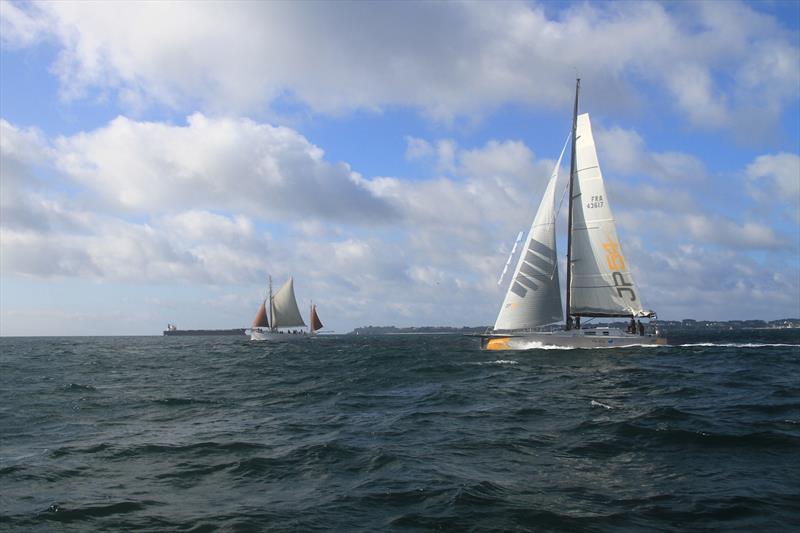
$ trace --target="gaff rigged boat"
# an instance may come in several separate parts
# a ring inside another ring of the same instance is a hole
[[[556,246],[556,183],[566,144],[552,174],[516,266],[506,295],[493,328],[481,336],[481,348],[489,350],[527,349],[542,345],[570,347],[614,347],[634,345],[666,344],[666,340],[653,333],[645,333],[640,318],[655,318],[655,312],[643,309],[640,295],[622,252],[598,160],[588,113],[578,115],[579,78],[576,83],[576,91],[572,125],[567,249],[566,310],[562,313]],[[585,317],[626,317],[632,320],[626,331],[619,328],[581,328],[580,320]],[[538,328],[560,321],[564,316],[565,326],[562,331],[533,331]]]
[[[263,301],[250,328],[250,339],[256,341],[288,341],[312,337],[323,326],[316,311],[316,305],[311,304],[308,331],[304,329],[306,325],[300,313],[295,296],[292,276],[273,296],[272,289],[272,281],[270,276],[268,298]]]

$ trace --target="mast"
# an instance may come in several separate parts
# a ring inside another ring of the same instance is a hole
[[[568,223],[567,264],[566,293],[565,324],[565,329],[568,330],[572,329],[570,312],[571,298],[572,258],[572,239],[573,217],[573,187],[574,177],[576,173],[576,139],[577,123],[578,103],[580,84],[580,78],[577,78],[573,116],[571,157],[569,187]]]
[[[272,283],[271,274],[269,277],[269,284],[268,282],[269,288],[269,318],[270,330],[274,330],[274,319],[273,306]]]

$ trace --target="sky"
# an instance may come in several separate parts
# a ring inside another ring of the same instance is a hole
[[[800,2],[705,2],[12,2],[0,0],[0,335],[158,335],[170,322],[182,329],[247,327],[265,296],[268,275],[277,287],[292,275],[301,310],[315,302],[327,331],[345,332],[362,325],[492,325],[507,287],[497,281],[518,232],[527,229],[570,128],[576,76],[581,76],[581,111],[590,113],[600,161],[623,249],[646,306],[663,319],[775,319],[800,316]],[[559,237],[558,250],[564,267],[565,238]]]

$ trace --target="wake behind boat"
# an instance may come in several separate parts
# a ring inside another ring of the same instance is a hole
[[[292,341],[311,337],[323,327],[314,304],[310,304],[309,321],[309,327],[305,324],[299,310],[295,296],[292,276],[273,296],[272,289],[272,281],[270,276],[268,298],[263,301],[257,313],[250,330],[250,339],[254,341]],[[303,328],[308,327],[308,332]]]
[[[655,318],[655,312],[643,309],[640,295],[622,252],[599,165],[588,112],[578,116],[578,101],[581,81],[577,79],[571,136],[571,153],[567,247],[566,310],[563,315],[556,252],[556,183],[566,144],[552,174],[520,255],[507,292],[493,329],[481,335],[481,348],[488,350],[526,349],[539,345],[548,345],[579,348],[666,344],[666,340],[653,333],[646,333],[640,318]],[[628,317],[631,322],[626,331],[619,328],[580,328],[583,317]],[[560,321],[564,315],[564,331],[537,332],[533,329]]]

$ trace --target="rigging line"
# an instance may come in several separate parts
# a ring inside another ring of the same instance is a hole
[[[565,186],[555,214],[556,218],[560,212],[569,184],[569,180],[567,180],[567,184]],[[571,129],[563,146],[561,156],[559,159],[561,159],[570,140],[572,133]]]

